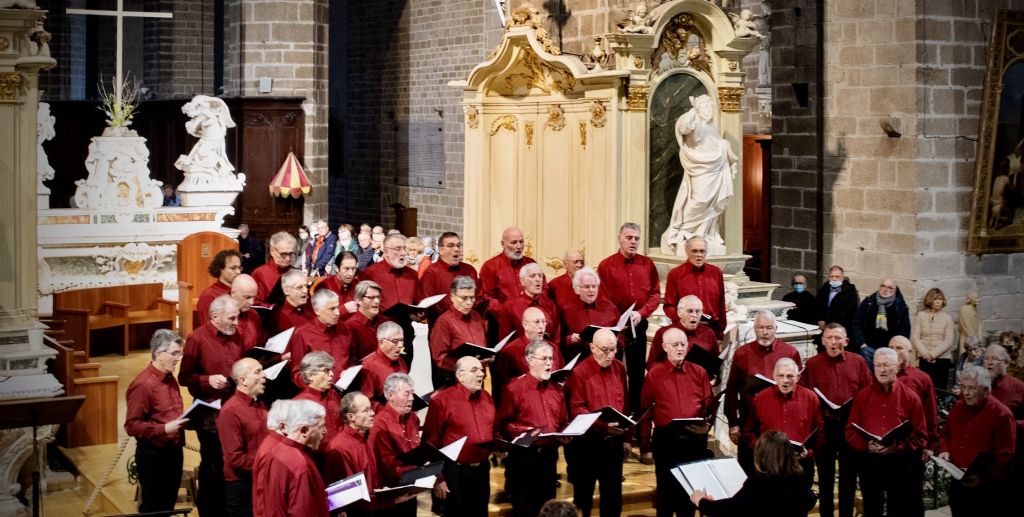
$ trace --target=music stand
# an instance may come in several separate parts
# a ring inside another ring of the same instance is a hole
[[[39,452],[37,438],[37,428],[41,425],[58,425],[72,421],[85,400],[85,395],[67,397],[41,398],[6,401],[0,401],[0,429],[10,429],[28,427],[32,427],[33,458],[32,481],[33,479],[32,502],[33,517],[39,517],[41,512],[41,503],[40,492],[41,476],[39,468]]]

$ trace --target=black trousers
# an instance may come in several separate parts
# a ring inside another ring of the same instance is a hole
[[[861,490],[863,499],[864,517],[881,517],[885,506],[886,515],[893,517],[913,516],[914,503],[913,498],[920,497],[920,484],[916,488],[912,485],[918,482],[914,472],[915,462],[920,462],[920,452],[916,452],[884,455],[860,452],[858,461]]]
[[[622,501],[623,437],[618,437],[595,435],[585,435],[572,442],[573,455],[573,502],[585,517],[590,517],[592,508],[595,484],[599,484],[600,504],[599,509],[601,517],[618,517],[621,513]]]
[[[445,463],[444,476],[449,492],[446,498],[439,503],[445,517],[486,517],[488,513],[488,504],[490,497],[490,463],[486,460],[474,465],[465,465],[449,462]]]
[[[204,425],[196,431],[200,444],[200,453],[201,459],[198,477],[198,491],[196,505],[200,515],[204,517],[217,517],[225,514],[225,503],[222,447],[215,426],[209,425]]]
[[[827,441],[814,452],[818,470],[819,504],[819,513],[821,517],[833,517],[835,513],[834,493],[837,461],[838,461],[838,488],[839,504],[838,513],[839,517],[853,517],[854,501],[857,478],[856,454],[847,444],[841,430],[845,422],[840,422],[836,424],[826,423]]]
[[[695,435],[684,432],[673,433],[662,429],[655,429],[652,442],[656,479],[656,516],[661,517],[678,516],[692,517],[696,509],[683,488],[671,473],[671,469],[681,463],[710,458],[711,454],[707,447],[707,435]]]
[[[942,390],[949,390],[948,384],[949,374],[952,364],[951,359],[943,359],[939,358],[932,363],[922,360],[919,363],[919,368],[931,378],[934,388]]]
[[[506,487],[510,495],[513,517],[536,517],[545,502],[555,497],[557,476],[556,465],[558,455],[557,448],[551,447],[525,449],[517,448],[510,452],[506,460]]]
[[[968,517],[996,515],[1010,515],[1020,510],[1011,510],[1010,501],[1006,496],[1011,489],[1006,482],[984,482],[972,487],[965,486],[962,481],[951,480],[949,492],[952,517]]]
[[[250,478],[245,480],[224,480],[224,487],[225,508],[227,517],[252,517],[252,483]]]
[[[138,440],[135,458],[141,494],[141,500],[138,508],[140,513],[167,511],[174,509],[182,478],[183,450],[181,446],[174,446],[162,448],[155,447]]]
[[[400,504],[386,508],[375,510],[372,514],[377,517],[415,517],[417,510],[417,499],[413,498]]]
[[[646,319],[642,319],[635,327],[635,337],[629,327],[623,330],[626,340],[624,355],[624,359],[627,375],[629,403],[631,408],[641,409],[640,400],[646,372],[647,344],[647,333],[648,323]]]

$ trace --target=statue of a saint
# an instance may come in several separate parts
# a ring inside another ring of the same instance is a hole
[[[679,157],[684,173],[671,213],[670,225],[661,238],[661,253],[681,256],[685,255],[684,242],[693,235],[702,235],[707,239],[709,255],[720,255],[725,253],[724,243],[718,228],[719,220],[733,194],[733,180],[737,172],[737,158],[729,142],[722,137],[714,123],[715,103],[710,96],[704,94],[695,98],[690,96],[691,109],[679,117],[675,126],[676,137],[680,148]]]

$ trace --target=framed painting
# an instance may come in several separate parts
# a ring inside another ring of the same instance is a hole
[[[969,230],[968,251],[977,254],[1024,252],[1024,11],[997,10],[994,16],[993,29],[985,78],[975,171],[975,181]]]

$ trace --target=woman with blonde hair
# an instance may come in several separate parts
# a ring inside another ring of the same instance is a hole
[[[911,341],[919,359],[919,368],[930,376],[936,389],[948,390],[949,371],[952,367],[952,353],[954,345],[953,318],[941,310],[948,304],[944,294],[939,288],[931,288],[925,295],[923,301],[923,309],[916,314],[911,333]]]

